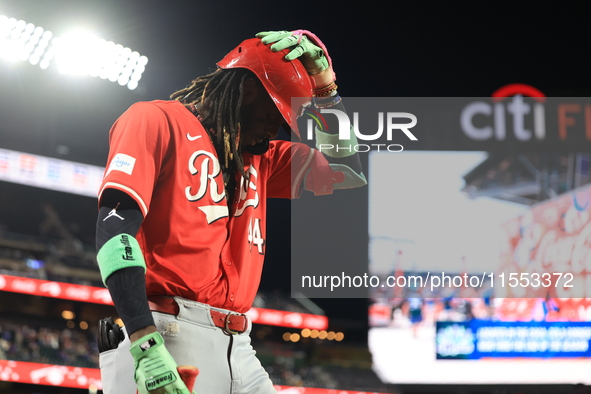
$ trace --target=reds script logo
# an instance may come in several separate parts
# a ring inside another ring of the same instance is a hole
[[[234,216],[237,217],[241,216],[246,208],[251,206],[256,208],[259,204],[259,196],[257,190],[256,182],[258,178],[258,174],[254,166],[250,165],[246,172],[247,180],[243,177],[241,177],[240,182],[239,193],[240,193],[238,202]],[[248,193],[252,190],[253,192]]]
[[[202,150],[198,150],[191,155],[188,165],[191,176],[199,175],[198,182],[199,186],[196,193],[191,185],[185,188],[185,195],[189,202],[193,202],[201,200],[209,190],[210,200],[216,204],[223,200],[225,196],[225,191],[223,186],[223,182],[219,182],[221,171],[221,167],[218,160],[212,153]],[[217,205],[203,205],[198,207],[201,211],[205,213],[208,225],[219,219],[224,217],[228,217],[228,208],[226,204],[221,204]]]

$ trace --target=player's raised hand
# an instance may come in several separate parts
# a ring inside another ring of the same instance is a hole
[[[270,48],[275,52],[287,49],[291,50],[284,58],[290,61],[298,58],[302,63],[310,75],[318,74],[330,68],[331,68],[331,61],[322,42],[312,33],[305,30],[297,30],[295,31],[268,31],[256,33],[256,37],[261,39],[264,44],[272,44]]]
[[[160,333],[155,332],[144,336],[132,343],[130,350],[135,362],[135,379],[139,394],[195,394],[190,391],[182,380],[174,360],[164,345],[164,341]]]

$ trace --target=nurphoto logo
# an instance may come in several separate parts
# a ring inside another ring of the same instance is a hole
[[[367,152],[371,150],[397,152],[401,152],[405,148],[400,144],[394,143],[390,143],[395,135],[394,131],[401,131],[406,137],[412,141],[418,141],[417,137],[409,130],[417,125],[417,117],[411,113],[405,112],[377,112],[378,127],[376,132],[366,134],[362,133],[359,126],[360,117],[359,112],[353,112],[353,122],[346,112],[336,109],[321,108],[319,111],[312,111],[307,120],[306,128],[308,140],[313,140],[315,125],[318,129],[322,130],[326,122],[324,115],[327,114],[336,116],[338,123],[338,141],[375,141],[381,138],[385,132],[387,143],[356,143],[350,144],[324,143],[319,143],[317,147],[320,151],[327,150],[345,150],[357,152]],[[401,123],[405,119],[410,122]]]

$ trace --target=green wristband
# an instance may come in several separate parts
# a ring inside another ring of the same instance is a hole
[[[102,246],[97,255],[97,259],[102,279],[105,285],[108,278],[113,272],[123,268],[135,266],[146,268],[145,261],[140,247],[136,239],[132,236],[128,234],[119,234],[111,239]]]

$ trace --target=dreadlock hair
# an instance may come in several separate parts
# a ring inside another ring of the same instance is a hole
[[[219,158],[224,177],[224,183],[227,187],[231,180],[233,171],[238,170],[246,178],[243,158],[240,152],[240,111],[243,95],[243,83],[246,78],[251,77],[256,78],[253,73],[245,69],[218,69],[211,73],[197,78],[187,87],[173,93],[169,98],[179,101],[195,113],[199,115],[203,124],[213,143]]]

